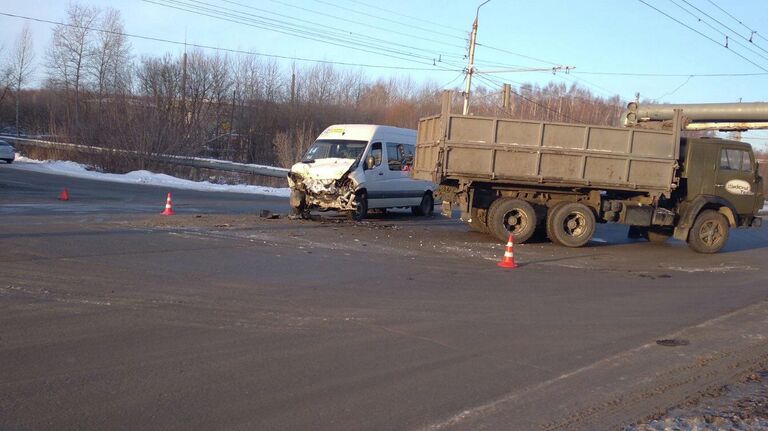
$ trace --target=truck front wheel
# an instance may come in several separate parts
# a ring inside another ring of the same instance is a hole
[[[729,233],[729,224],[725,216],[714,210],[703,210],[697,217],[689,233],[687,242],[690,248],[697,252],[710,254],[718,251],[724,246],[727,241]]]
[[[595,217],[591,209],[582,203],[571,202],[559,204],[550,209],[547,221],[547,231],[548,235],[553,242],[569,247],[580,247],[589,242],[595,232],[596,222]]]
[[[491,233],[502,241],[507,241],[509,235],[512,234],[516,243],[523,243],[530,239],[534,233],[537,225],[537,216],[533,207],[527,202],[519,199],[499,198],[490,205],[488,217],[488,228]]]

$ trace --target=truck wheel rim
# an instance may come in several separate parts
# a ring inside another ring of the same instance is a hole
[[[719,243],[724,236],[720,224],[714,221],[708,221],[703,223],[700,231],[699,237],[703,243],[709,246],[712,246]]]
[[[584,234],[586,230],[586,219],[583,214],[574,212],[567,215],[565,218],[563,225],[565,233],[570,236],[574,237],[578,237]]]
[[[516,234],[523,230],[527,226],[528,222],[528,218],[527,214],[523,211],[516,209],[507,212],[504,217],[504,228],[511,233]]]

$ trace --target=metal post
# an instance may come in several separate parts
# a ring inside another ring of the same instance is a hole
[[[491,0],[487,0],[479,5],[476,12],[476,16],[474,21],[470,38],[469,53],[468,64],[465,81],[463,115],[468,115],[469,109],[469,99],[470,95],[472,74],[474,73],[474,57],[478,25],[479,9]]]
[[[503,83],[502,94],[502,105],[505,110],[509,110],[510,106],[511,92],[511,85],[507,83],[505,83],[504,85]]]

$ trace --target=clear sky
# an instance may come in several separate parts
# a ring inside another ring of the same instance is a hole
[[[492,0],[480,9],[477,53],[478,71],[489,71],[515,67],[548,69],[555,65],[576,67],[570,74],[543,72],[493,74],[494,82],[578,82],[600,96],[620,95],[625,100],[634,99],[636,94],[670,103],[768,101],[768,0],[642,0],[690,26],[690,30],[638,0],[537,0]],[[465,66],[466,41],[479,1],[395,0],[167,0],[81,0],[83,4],[120,9],[127,33],[276,55],[430,70],[397,70],[365,67],[367,76],[410,75],[415,81],[429,80],[452,87],[461,84],[460,70]],[[58,21],[65,17],[66,0],[0,0],[0,12]],[[182,46],[131,38],[134,55],[181,52]],[[9,47],[25,20],[0,16],[0,44]],[[42,61],[51,36],[51,24],[32,22],[38,60]],[[240,14],[240,24],[168,7],[207,8],[209,13]],[[297,37],[295,28],[284,30],[286,25],[300,25],[303,32],[321,32],[321,41]],[[756,74],[749,76],[699,76],[709,74]],[[630,73],[679,75],[675,76],[634,76]],[[731,50],[723,47],[727,33]]]

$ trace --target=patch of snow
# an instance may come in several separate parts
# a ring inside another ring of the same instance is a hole
[[[169,175],[156,173],[144,170],[133,171],[125,174],[119,174],[105,173],[88,170],[85,165],[70,161],[61,161],[51,160],[41,161],[28,158],[17,153],[14,164],[8,166],[9,168],[35,172],[54,174],[100,181],[161,186],[179,189],[202,191],[225,192],[256,194],[286,197],[290,196],[290,189],[250,185],[234,185],[216,184],[205,181],[200,182],[177,178]]]

